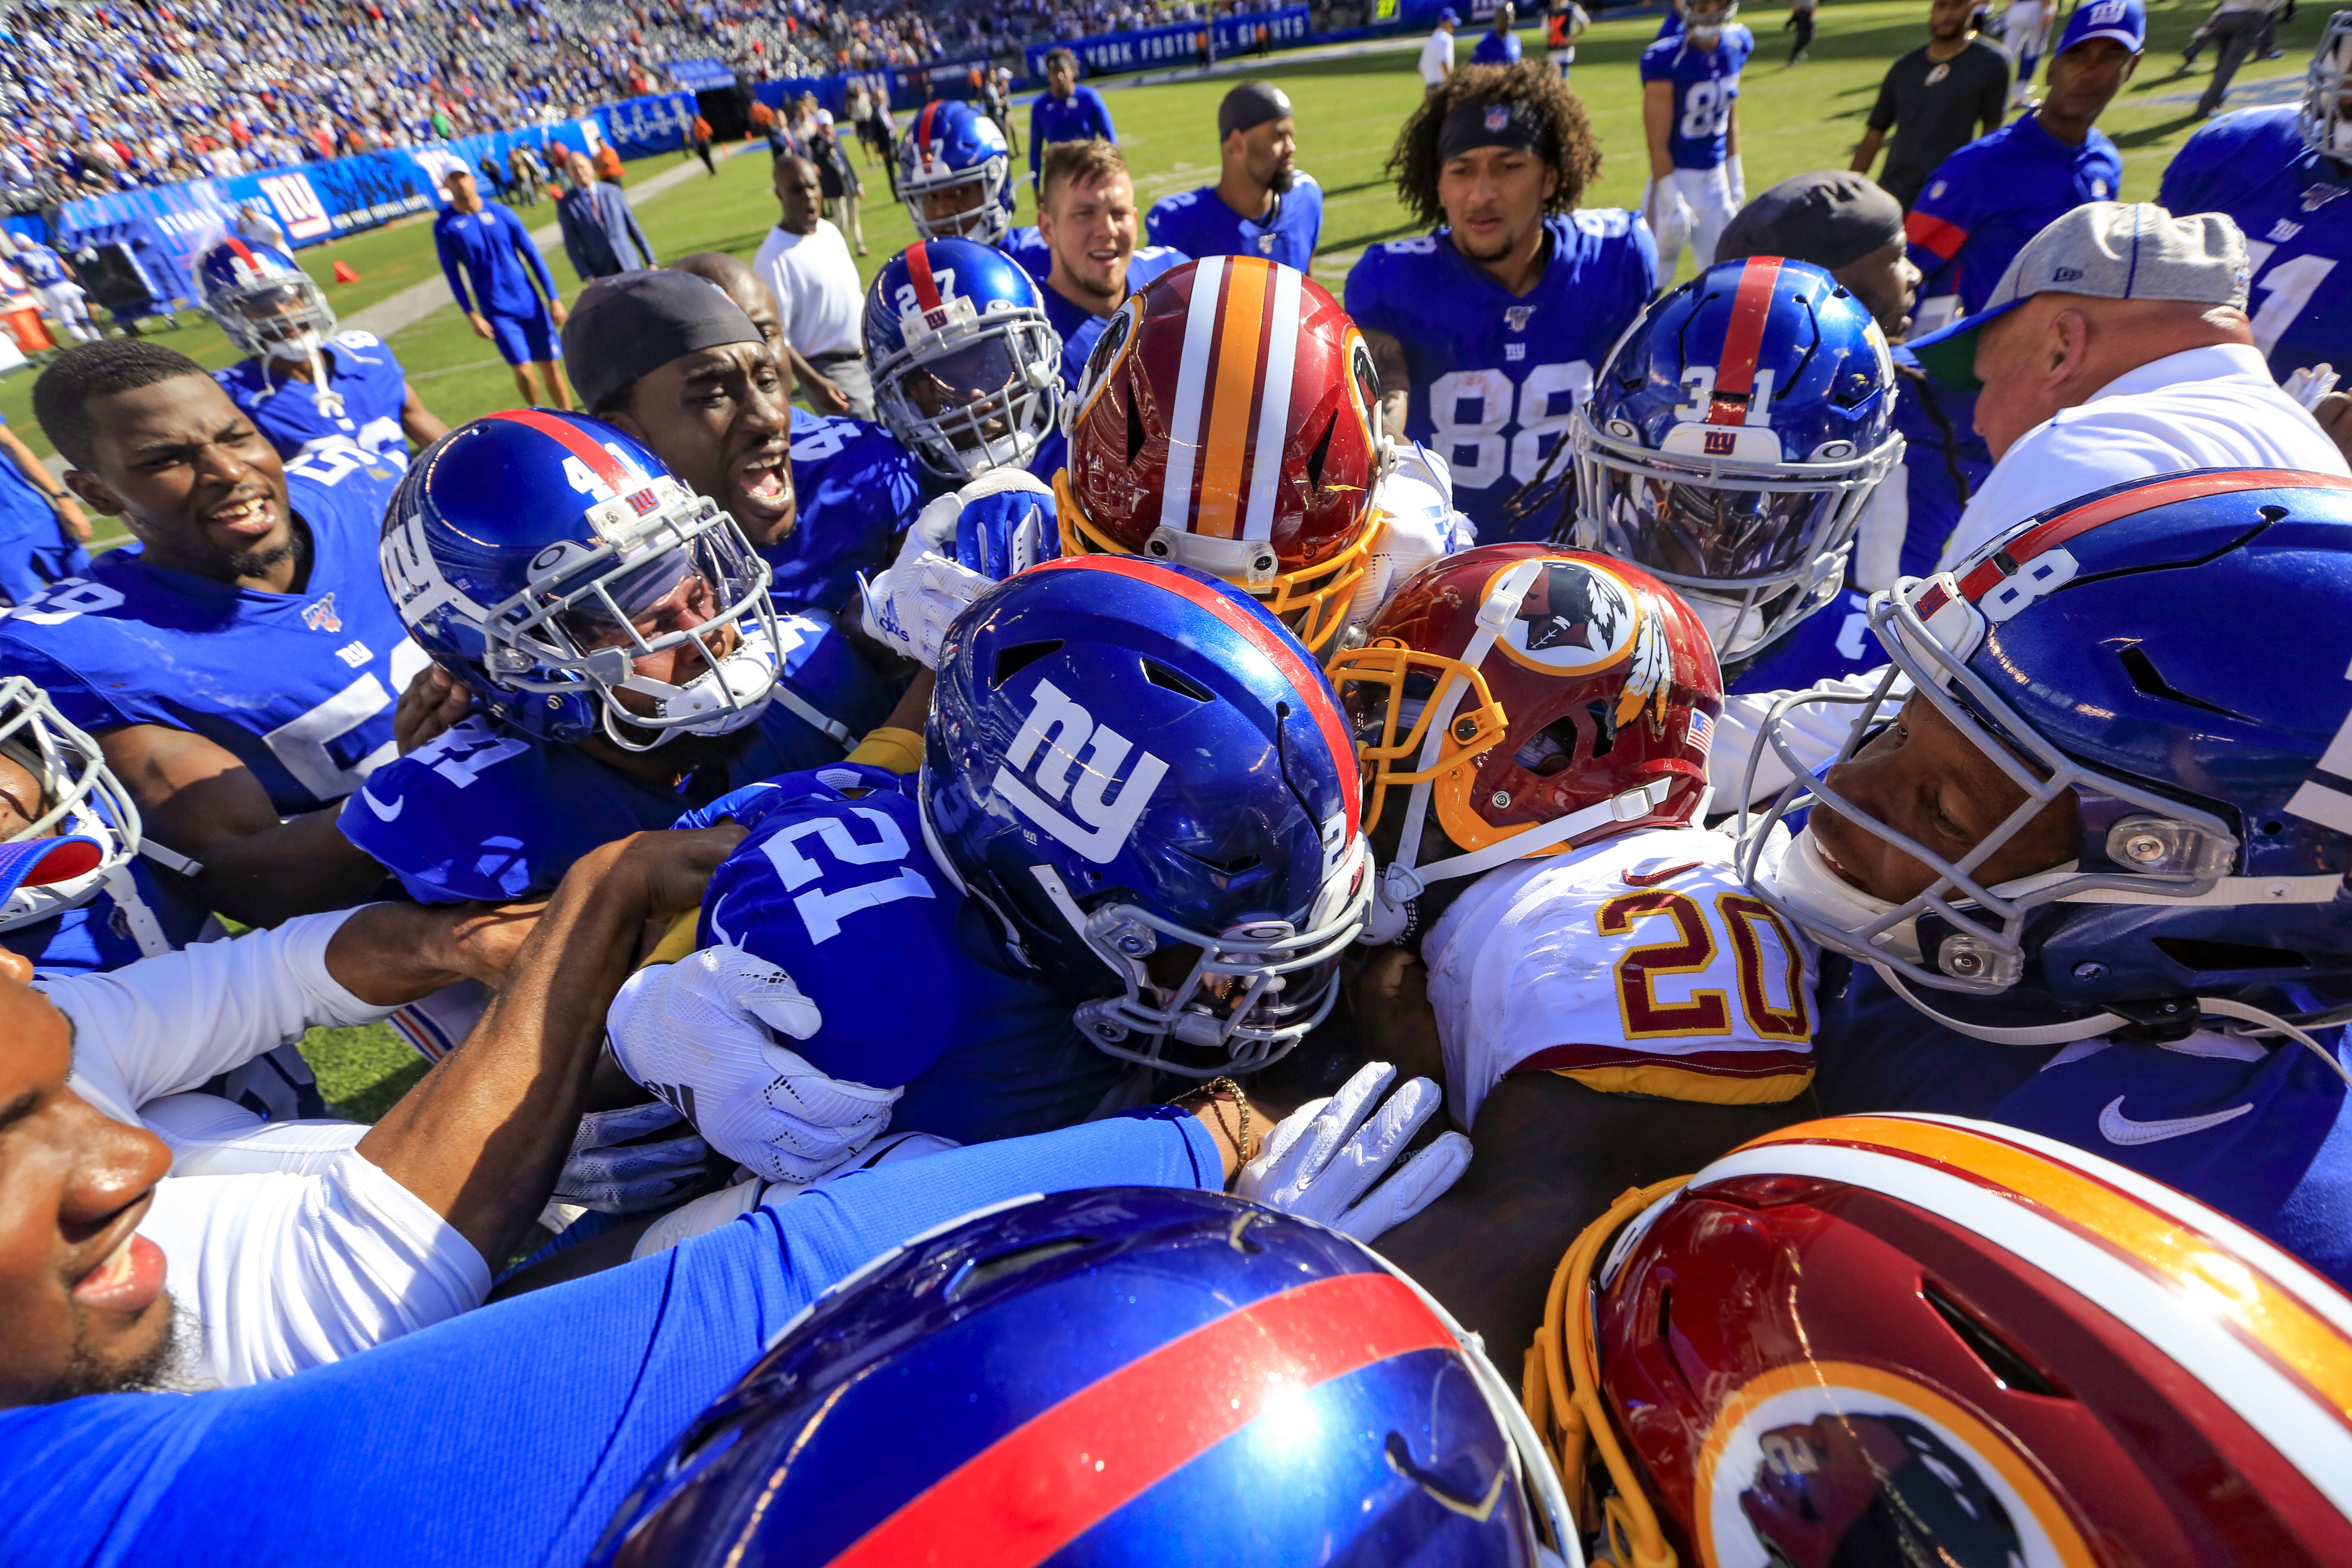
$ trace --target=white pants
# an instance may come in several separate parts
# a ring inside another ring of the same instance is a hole
[[[61,283],[34,289],[47,316],[79,342],[95,342],[101,334],[93,322],[85,301],[85,291],[74,283]]]
[[[1738,211],[1726,164],[1707,169],[1675,169],[1661,182],[1645,187],[1642,202],[1653,223],[1659,259],[1658,278],[1662,288],[1671,286],[1685,242],[1692,247],[1700,273],[1712,265],[1720,236]]]

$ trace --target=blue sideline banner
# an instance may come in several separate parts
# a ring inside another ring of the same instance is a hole
[[[684,150],[688,142],[691,125],[698,113],[696,98],[689,91],[635,98],[595,110],[594,118],[605,140],[612,143],[625,160]]]
[[[1191,64],[1197,59],[1196,37],[1204,26],[1213,29],[1213,51],[1220,60],[1255,50],[1258,27],[1267,28],[1269,48],[1297,47],[1313,41],[1308,6],[1297,5],[1274,10],[1217,17],[1213,22],[1192,22],[1033,46],[1024,52],[1032,82],[1043,84],[1045,57],[1055,48],[1068,48],[1077,57],[1084,76],[1106,75]]]

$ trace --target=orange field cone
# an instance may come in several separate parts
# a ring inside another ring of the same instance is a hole
[[[339,283],[352,283],[359,280],[359,276],[346,262],[339,260],[333,264],[332,274],[334,280]]]

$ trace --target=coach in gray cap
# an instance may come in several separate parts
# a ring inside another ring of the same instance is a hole
[[[1150,244],[1170,247],[1191,258],[1226,255],[1257,255],[1302,271],[1308,270],[1319,236],[1323,195],[1314,179],[1295,168],[1297,129],[1291,102],[1284,91],[1271,82],[1249,80],[1228,90],[1217,113],[1223,174],[1218,184],[1162,197],[1147,215],[1146,233]]]
[[[666,269],[634,271],[595,280],[581,292],[563,330],[563,355],[573,384],[588,411],[643,441],[685,484],[716,500],[736,519],[755,547],[769,548],[787,538],[795,527],[796,509],[789,461],[791,417],[788,386],[763,333],[719,286],[698,276]]]
[[[1965,510],[1942,557],[1946,567],[2046,508],[2117,483],[2159,474],[2207,468],[2259,468],[2352,477],[2344,456],[2310,414],[2276,386],[2252,338],[2245,309],[2249,265],[2244,238],[2231,219],[2217,213],[2176,216],[2151,204],[2090,203],[2074,208],[2042,229],[2013,258],[1982,310],[1909,345],[1937,382],[1958,391],[1980,389],[1975,420],[1997,463]]]

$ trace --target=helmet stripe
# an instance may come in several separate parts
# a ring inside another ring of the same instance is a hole
[[[1170,435],[1169,452],[1160,513],[1160,526],[1182,533],[1192,514],[1192,498],[1199,467],[1197,460],[1201,425],[1216,321],[1215,302],[1221,294],[1226,258],[1202,258],[1196,265],[1182,349]]]
[[[499,412],[486,417],[521,424],[552,438],[582,461],[616,497],[638,487],[638,483],[613,455],[577,426],[565,420],[534,408]]]
[[[225,242],[236,258],[248,268],[257,268],[258,263],[249,248],[241,238],[232,234],[225,237]]]
[[[1745,422],[1754,389],[1761,345],[1781,266],[1778,258],[1750,258],[1745,264],[1735,294],[1717,374],[1707,423],[1738,425]]]
[[[1248,501],[1242,534],[1247,540],[1268,541],[1274,524],[1297,350],[1302,275],[1294,269],[1263,262],[1272,276],[1273,290],[1265,345],[1258,423],[1252,451]]]
[[[1096,554],[1045,561],[1030,571],[1077,569],[1109,571],[1171,591],[1213,616],[1256,647],[1288,681],[1325,740],[1338,771],[1346,805],[1348,837],[1354,837],[1360,813],[1361,791],[1352,738],[1318,669],[1292,643],[1267,624],[1263,612],[1253,613],[1193,577],[1129,556]]]
[[[922,109],[916,129],[915,138],[927,166],[935,155],[936,151],[933,140],[933,124],[943,100],[935,100]]]
[[[1403,1282],[1382,1271],[1319,1279],[1234,1310],[1133,1361],[1025,1422],[927,1488],[833,1560],[834,1568],[878,1568],[938,1561],[943,1550],[966,1568],[1034,1568],[1137,1497],[1252,1422],[1274,1405],[1378,1363],[1423,1350],[1455,1351],[1454,1337]]]
[[[2343,479],[2295,470],[2230,469],[2186,474],[2102,497],[2068,510],[1999,545],[1958,580],[1963,596],[1971,603],[2043,553],[2104,524],[2178,501],[2273,489],[2350,489]],[[1922,616],[1933,613],[1923,597],[1919,607]]]
[[[1207,411],[1209,421],[1202,459],[1201,489],[1192,532],[1229,541],[1239,536],[1242,488],[1249,457],[1251,416],[1260,387],[1261,345],[1266,322],[1271,264],[1259,258],[1234,258],[1226,268],[1222,296],[1206,302],[1218,318],[1214,388]],[[1196,289],[1191,309],[1200,310],[1203,302]]]
[[[940,309],[942,303],[929,260],[927,242],[919,240],[906,250],[905,255],[918,304],[926,310]]]

